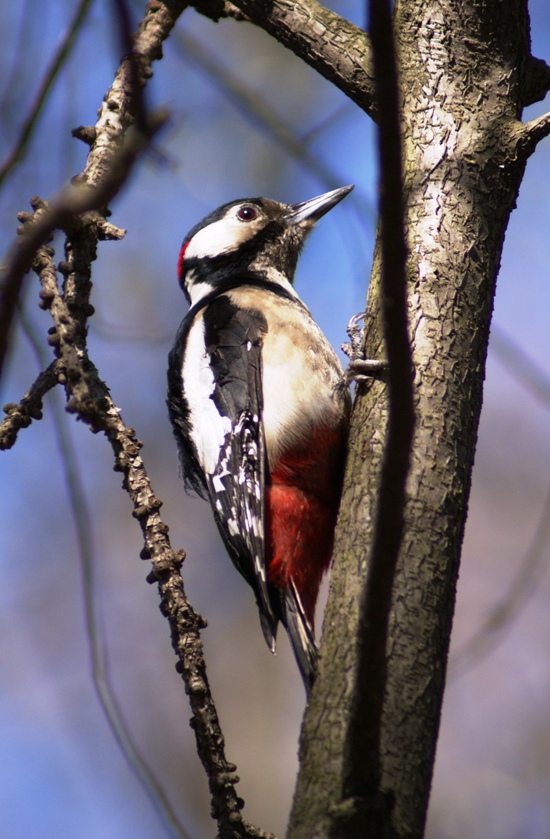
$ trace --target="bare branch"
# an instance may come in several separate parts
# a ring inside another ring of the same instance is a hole
[[[525,107],[539,101],[543,100],[550,89],[550,68],[544,60],[530,56],[523,66],[521,83],[522,93],[522,103]]]
[[[139,521],[144,538],[142,558],[151,560],[153,567],[147,581],[158,583],[162,612],[169,621],[173,647],[179,659],[177,668],[183,678],[193,713],[192,722],[196,737],[199,756],[207,773],[212,797],[213,816],[217,819],[221,836],[257,836],[245,824],[240,813],[243,803],[236,793],[236,767],[226,760],[224,742],[207,679],[200,633],[206,622],[192,608],[185,595],[180,570],[185,554],[174,550],[169,543],[167,525],[161,520],[159,512],[162,502],[155,496],[139,453],[142,445],[131,429],[125,426],[105,384],[100,380],[97,370],[88,357],[82,324],[81,300],[77,304],[72,292],[72,265],[66,265],[66,294],[72,302],[65,300],[59,289],[50,249],[43,245],[38,253],[33,267],[40,276],[45,299],[50,309],[56,327],[51,339],[66,374],[64,383],[68,398],[67,409],[89,425],[94,433],[103,431],[111,444],[115,457],[115,470],[124,473],[123,485],[132,500],[134,517]],[[78,252],[80,245],[74,236],[71,256],[75,263],[79,263]],[[84,241],[85,258],[87,245]]]
[[[365,32],[340,16],[313,0],[272,0],[268,3],[259,3],[255,0],[237,0],[230,4],[220,4],[198,0],[193,5],[200,12],[209,17],[234,16],[234,8],[237,7],[247,20],[262,28],[337,87],[372,117],[376,115],[375,95],[370,42]]]
[[[82,185],[78,187],[68,187],[53,201],[47,212],[43,212],[26,227],[21,239],[13,248],[3,283],[0,313],[0,375],[7,345],[7,336],[24,275],[29,269],[34,255],[42,243],[48,240],[55,229],[75,225],[75,217],[92,210],[103,210],[117,193],[127,178],[138,156],[145,148],[151,136],[163,126],[167,116],[161,113],[152,123],[149,136],[144,136],[136,131],[129,138],[126,144],[119,149],[115,158],[111,155],[109,172],[97,186]],[[89,232],[97,239],[120,238],[124,233],[108,223],[97,213],[88,217]],[[46,207],[45,202],[39,202],[41,211]],[[19,220],[29,221],[24,213]]]
[[[18,137],[12,149],[7,155],[0,167],[0,187],[23,156],[33,135],[34,131],[53,85],[70,54],[71,49],[82,26],[92,0],[81,0],[73,18],[68,25],[63,38],[45,73],[31,106],[28,114],[24,120]]]
[[[347,741],[346,796],[364,800],[368,810],[369,836],[378,835],[372,822],[379,810],[386,831],[391,802],[384,802],[380,788],[382,714],[386,683],[386,653],[389,616],[394,579],[404,526],[405,488],[414,428],[412,377],[412,360],[407,321],[407,290],[405,270],[407,253],[403,217],[403,187],[398,82],[389,2],[385,0],[370,0],[370,31],[373,47],[377,100],[383,104],[379,112],[380,212],[381,225],[380,242],[382,260],[381,273],[384,338],[389,367],[387,376],[389,412],[373,541],[369,562],[367,581],[360,609],[359,668]]]
[[[180,15],[190,4],[184,0],[149,0],[144,17],[140,22],[134,41],[132,54],[124,56],[111,87],[104,99],[95,128],[93,144],[89,154],[85,168],[78,181],[88,184],[99,184],[109,175],[112,159],[120,145],[127,129],[133,124],[135,116],[135,96],[134,59],[139,67],[139,77],[138,82],[142,87],[152,75],[152,63],[162,57],[162,42],[167,38]]]
[[[179,658],[178,666],[190,700],[199,756],[207,772],[212,798],[212,811],[222,837],[266,836],[262,832],[245,824],[240,811],[244,803],[235,795],[236,767],[226,761],[223,738],[208,683],[199,632],[205,623],[187,601],[179,571],[185,555],[172,549],[167,536],[168,528],[159,517],[160,501],[154,494],[139,453],[142,445],[125,425],[86,351],[86,318],[94,311],[88,302],[91,285],[91,264],[95,257],[98,238],[118,238],[124,233],[106,222],[103,216],[106,206],[123,183],[136,158],[166,118],[139,119],[140,101],[139,88],[151,74],[150,63],[161,55],[162,43],[186,4],[175,0],[151,0],[138,30],[132,54],[125,57],[103,105],[95,128],[78,130],[78,135],[91,145],[86,168],[76,180],[78,187],[65,190],[51,206],[36,198],[33,202],[34,214],[21,214],[23,225],[21,243],[15,250],[7,272],[1,337],[5,349],[8,328],[24,274],[32,263],[42,282],[42,305],[50,309],[55,325],[49,338],[59,362],[59,378],[67,392],[67,410],[76,414],[96,432],[104,431],[115,453],[115,469],[124,473],[124,485],[134,505],[133,516],[139,520],[144,537],[143,559],[151,559],[153,568],[147,580],[158,583],[162,610],[170,623],[173,647]],[[51,249],[44,243],[56,226],[66,231],[66,259],[59,267],[65,278],[63,295],[59,290]],[[138,116],[141,130],[135,129],[124,143],[124,134]],[[123,31],[126,21],[120,20]]]
[[[100,635],[100,628],[96,615],[93,564],[93,538],[90,513],[83,484],[77,462],[76,454],[69,432],[62,404],[55,394],[52,404],[53,421],[64,472],[70,508],[76,532],[82,579],[85,618],[90,654],[93,685],[100,705],[104,713],[112,734],[131,770],[142,784],[158,814],[171,835],[177,839],[189,839],[189,835],[180,823],[161,784],[135,742],[110,680],[105,651]],[[20,311],[19,315],[23,330],[31,344],[39,364],[45,368],[47,361],[47,354],[24,311]],[[55,363],[62,370],[61,361]]]
[[[57,384],[59,379],[59,362],[54,361],[40,374],[19,403],[8,403],[2,408],[7,415],[0,424],[0,450],[10,449],[16,441],[19,430],[28,427],[33,419],[37,420],[42,418],[42,404],[44,395]]]
[[[62,200],[55,203],[55,213],[28,234],[30,238],[23,246],[15,247],[9,261],[8,269],[0,290],[0,376],[6,354],[9,331],[25,273],[30,269],[34,253],[56,226],[62,226],[72,213],[81,213],[90,209],[101,209],[118,191],[129,171],[135,158],[165,119],[165,114],[150,121],[145,138],[143,130],[136,132],[133,139],[121,150],[125,133],[134,121],[137,101],[136,84],[143,85],[152,74],[151,63],[162,55],[162,44],[170,32],[179,16],[189,4],[183,0],[150,0],[134,41],[133,53],[124,57],[110,89],[106,95],[95,128],[89,134],[89,140],[92,144],[84,171],[72,181],[90,189],[97,186],[97,192],[78,192],[79,198],[69,190],[62,193]],[[136,62],[139,66],[139,81],[135,77]]]
[[[526,146],[529,154],[533,152],[537,144],[543,139],[550,135],[550,113],[547,113],[542,116],[534,119],[524,125],[524,131],[526,135]]]

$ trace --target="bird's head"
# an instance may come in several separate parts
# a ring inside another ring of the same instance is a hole
[[[190,302],[194,304],[211,291],[251,274],[258,274],[269,280],[285,285],[292,284],[299,254],[308,235],[322,216],[335,206],[354,188],[350,185],[297,204],[284,204],[265,198],[241,199],[224,204],[197,224],[184,239],[178,262],[178,276],[180,284]]]

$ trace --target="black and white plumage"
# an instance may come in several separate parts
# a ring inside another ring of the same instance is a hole
[[[298,205],[286,205],[263,198],[245,199],[225,204],[192,229],[183,243],[179,263],[179,280],[192,306],[180,326],[169,360],[169,411],[180,453],[182,469],[187,486],[210,501],[217,524],[232,561],[255,591],[265,639],[273,652],[278,621],[286,627],[306,686],[312,685],[318,655],[313,634],[313,612],[320,582],[331,558],[333,533],[340,493],[350,394],[341,385],[342,369],[335,354],[292,286],[298,256],[306,237],[321,216],[339,202],[353,187],[345,187]]]

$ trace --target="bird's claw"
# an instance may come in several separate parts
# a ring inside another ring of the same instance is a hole
[[[366,318],[366,312],[362,312],[353,316],[350,320],[346,329],[347,334],[350,339],[349,343],[347,342],[342,345],[342,350],[352,361],[358,358],[362,358],[364,353],[363,348],[364,327],[360,327],[360,322]]]
[[[362,312],[353,316],[350,320],[346,330],[350,340],[342,345],[342,351],[349,357],[350,361],[344,375],[344,382],[347,387],[352,382],[363,382],[380,374],[388,369],[387,360],[369,359],[364,358],[364,327],[360,327],[360,321],[364,321],[367,316],[367,312]]]

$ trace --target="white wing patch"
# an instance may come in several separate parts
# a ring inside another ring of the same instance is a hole
[[[189,407],[191,435],[201,466],[208,475],[214,475],[225,437],[231,430],[231,422],[229,417],[220,415],[211,397],[215,386],[214,377],[205,348],[204,325],[202,318],[198,316],[189,332],[187,346],[182,368],[183,393]],[[221,482],[221,475],[217,475],[217,479]]]

